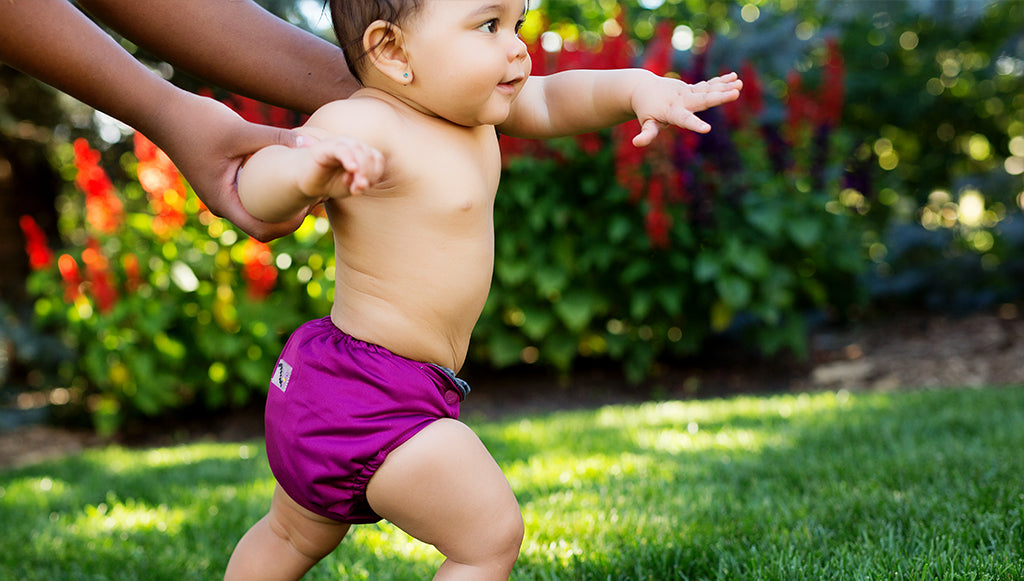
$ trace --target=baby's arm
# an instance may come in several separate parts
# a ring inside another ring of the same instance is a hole
[[[323,137],[306,147],[294,148],[275,145],[258,150],[243,166],[238,175],[238,192],[244,208],[257,219],[276,222],[290,219],[322,200],[361,194],[381,177],[384,165],[383,156],[375,149],[350,137]]]
[[[703,133],[710,131],[710,125],[698,118],[694,113],[738,99],[742,84],[736,74],[731,73],[692,85],[679,80],[659,76],[642,69],[620,69],[616,70],[583,70],[567,71],[544,77],[531,77],[514,103],[509,117],[499,128],[502,133],[519,137],[543,138],[579,134],[615,125],[636,117],[642,125],[641,133],[634,138],[634,145],[645,146],[652,142],[662,126],[672,125]]]

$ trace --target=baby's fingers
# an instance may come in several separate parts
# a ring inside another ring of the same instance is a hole
[[[360,144],[362,147],[355,148],[352,152],[355,164],[351,166],[346,164],[346,169],[352,173],[352,179],[350,183],[350,192],[354,195],[360,194],[379,180],[383,172],[384,165],[382,153],[373,148]]]
[[[377,150],[357,141],[345,139],[335,142],[330,150],[326,155],[347,174],[340,179],[350,194],[357,195],[364,192],[371,185],[379,179],[383,171],[383,157]],[[330,165],[329,161],[325,159],[325,165]]]
[[[645,147],[654,141],[660,131],[662,124],[652,119],[650,119],[642,123],[641,130],[632,140],[633,145],[637,147]]]

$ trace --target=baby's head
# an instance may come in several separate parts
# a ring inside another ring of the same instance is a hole
[[[372,47],[367,47],[364,43],[364,34],[370,24],[378,20],[399,27],[420,8],[425,0],[329,0],[333,26],[338,43],[344,54],[348,67],[356,79],[363,83],[363,73],[367,65],[366,61]]]

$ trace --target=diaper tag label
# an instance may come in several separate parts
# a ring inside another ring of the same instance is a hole
[[[278,388],[283,392],[285,392],[292,372],[292,368],[288,363],[283,360],[280,360],[277,365],[271,379],[272,384]]]

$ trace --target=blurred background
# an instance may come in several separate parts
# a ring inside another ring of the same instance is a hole
[[[467,373],[477,378],[525,368],[563,379],[582,369],[598,369],[644,395],[666,372],[729,352],[731,364],[751,368],[770,360],[803,367],[815,358],[821,338],[903,315],[964,318],[983,312],[999,321],[1017,321],[1024,288],[1024,3],[1017,0],[533,0],[524,31],[537,75],[570,68],[640,66],[692,82],[737,70],[746,84],[740,101],[701,115],[715,128],[705,137],[672,130],[644,151],[630,146],[636,125],[543,143],[503,138],[504,174],[496,205],[496,260],[493,290],[474,336]],[[7,67],[0,68],[0,429],[46,417],[112,434],[129,422],[164,416],[238,409],[261,401],[277,353],[292,328],[329,310],[334,256],[325,218],[311,215],[295,235],[262,245],[206,211],[163,154],[131,129]],[[248,119],[283,126],[299,125],[303,118],[207,86],[123,41],[124,47],[176,84],[226,102]],[[259,3],[292,23],[330,38],[329,18],[317,0],[267,0]],[[958,342],[988,341],[946,329]]]

